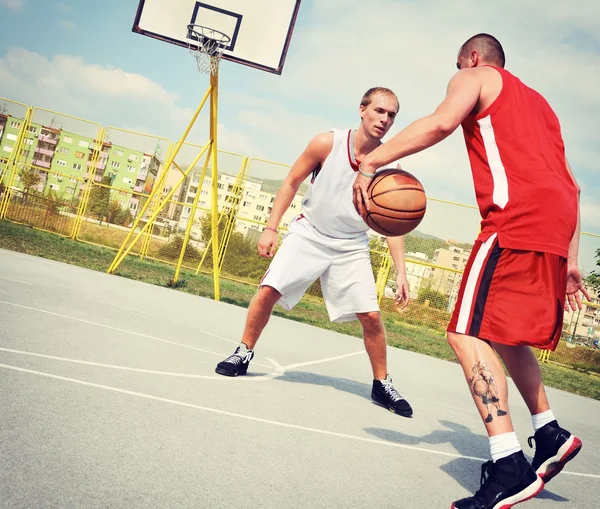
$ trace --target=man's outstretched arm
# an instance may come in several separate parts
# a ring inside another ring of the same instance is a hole
[[[479,100],[481,89],[481,82],[478,71],[474,69],[465,69],[455,74],[448,84],[446,97],[433,113],[412,123],[399,133],[367,155],[359,166],[361,171],[355,180],[353,201],[358,212],[364,217],[365,206],[368,202],[367,189],[370,183],[370,178],[362,174],[374,174],[377,169],[399,159],[421,151],[438,143],[451,134],[471,112]]]

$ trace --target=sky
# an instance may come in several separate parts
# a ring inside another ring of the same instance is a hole
[[[573,4],[535,0],[504,0],[493,4],[474,0],[370,0],[366,3],[347,0],[302,0],[282,75],[277,75],[226,61],[221,62],[219,94],[219,149],[291,165],[314,135],[332,128],[350,128],[359,126],[358,105],[364,91],[374,85],[392,88],[400,99],[400,112],[386,140],[416,119],[431,113],[444,98],[448,81],[456,71],[456,54],[463,41],[480,31],[493,34],[502,42],[507,56],[506,68],[547,98],[560,118],[568,157],[581,189],[582,230],[600,234],[600,60],[599,1],[583,0]],[[91,120],[102,124],[178,140],[208,87],[208,77],[196,71],[195,62],[187,50],[131,32],[139,0],[0,0],[0,97]],[[430,198],[475,205],[473,186],[461,128],[440,144],[405,159],[402,167],[420,178]],[[433,233],[463,241],[473,240],[479,217],[476,211],[430,201],[425,222]],[[254,165],[255,177],[284,179],[288,169],[284,165]],[[203,112],[188,139],[201,145],[207,140],[208,118]],[[600,239],[591,239],[589,249],[600,246]]]

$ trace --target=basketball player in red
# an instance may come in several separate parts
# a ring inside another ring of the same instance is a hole
[[[369,228],[355,209],[352,202],[352,188],[359,161],[380,144],[382,139],[393,125],[399,106],[397,96],[389,89],[377,87],[365,92],[359,107],[361,122],[357,129],[333,130],[314,137],[292,167],[276,196],[269,219],[258,243],[260,256],[273,259],[249,307],[247,319],[241,342],[233,354],[217,365],[216,372],[226,376],[245,375],[254,353],[254,348],[276,303],[289,310],[297,304],[311,284],[319,277],[330,321],[337,322],[359,320],[362,326],[365,347],[370,359],[373,375],[371,397],[374,402],[401,416],[412,417],[412,407],[396,390],[387,371],[385,330],[381,319],[370,257],[368,232]],[[409,298],[404,257],[404,238],[388,237],[387,242],[398,273],[397,301],[405,308]],[[312,174],[311,185],[302,202],[302,212],[290,222],[288,232],[278,250],[277,227],[301,185]]]
[[[471,165],[476,195],[482,218],[481,229],[466,267],[454,312],[448,327],[448,340],[457,355],[489,437],[492,460],[482,466],[482,487],[471,497],[455,501],[451,507],[458,509],[491,509],[506,508],[535,496],[580,450],[582,441],[558,425],[550,408],[536,358],[529,347],[554,350],[561,334],[564,308],[581,309],[581,293],[588,298],[578,266],[579,228],[579,188],[566,158],[559,120],[545,99],[505,69],[504,51],[497,39],[487,34],[477,34],[463,44],[458,54],[458,71],[449,82],[445,99],[433,113],[416,121],[365,157],[354,185],[354,205],[362,216],[368,208],[367,191],[371,175],[381,166],[428,148],[445,139],[461,124]],[[514,431],[508,406],[507,380],[497,354],[502,358],[531,413],[534,430],[535,452],[532,466],[525,458]]]

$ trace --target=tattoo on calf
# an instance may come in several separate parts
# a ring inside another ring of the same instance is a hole
[[[498,391],[493,373],[489,370],[485,362],[479,362],[472,367],[473,376],[468,379],[469,385],[475,398],[481,398],[482,403],[487,407],[488,415],[484,421],[488,423],[494,421],[491,412],[494,406],[498,417],[506,416],[507,412],[502,410],[500,407]]]

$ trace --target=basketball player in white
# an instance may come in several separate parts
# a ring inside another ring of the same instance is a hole
[[[249,307],[246,324],[241,343],[234,354],[217,365],[216,372],[230,377],[246,374],[257,341],[276,303],[289,310],[298,303],[310,285],[320,276],[323,295],[331,322],[344,322],[358,319],[362,325],[364,341],[373,372],[372,401],[406,418],[412,416],[412,406],[395,390],[387,370],[385,329],[380,315],[370,257],[368,227],[354,207],[352,200],[352,188],[361,159],[375,149],[392,126],[399,108],[398,98],[390,89],[378,87],[368,90],[363,96],[359,109],[361,123],[356,130],[333,130],[314,137],[292,167],[277,194],[265,229],[258,243],[258,251],[261,256],[273,259]],[[406,306],[409,296],[405,265],[403,237],[387,237],[387,243],[398,274],[396,300],[402,307]],[[301,184],[312,173],[311,186],[302,203],[302,213],[293,220],[278,252],[274,255],[277,245],[277,228],[283,215],[290,205]]]

